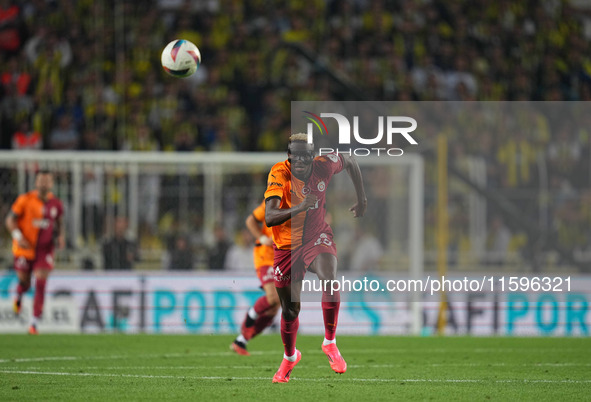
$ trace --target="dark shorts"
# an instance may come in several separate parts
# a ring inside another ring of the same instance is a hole
[[[326,234],[322,233],[316,241],[305,244],[294,250],[281,250],[275,248],[274,265],[274,271],[273,271],[275,286],[279,288],[286,287],[290,285],[292,281],[300,281],[304,279],[306,271],[310,264],[315,260],[318,255],[326,253],[336,256],[337,252],[336,247],[331,234]]]
[[[54,267],[54,263],[53,252],[38,251],[34,260],[28,260],[24,257],[14,257],[14,267],[15,271],[27,272],[31,272],[36,269],[41,269],[52,270]]]

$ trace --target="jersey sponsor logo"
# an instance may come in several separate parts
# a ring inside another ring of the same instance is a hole
[[[283,187],[283,184],[282,183],[274,182],[270,182],[268,186],[270,187],[274,186],[279,187]]]
[[[266,272],[262,277],[262,282],[267,281],[271,279],[274,279],[274,271],[272,266],[269,266],[268,270]]]
[[[325,191],[326,187],[326,185],[324,181],[320,181],[317,186],[318,191],[322,192]]]
[[[328,236],[327,234],[323,233],[322,232],[319,236],[319,238],[315,241],[314,246],[321,245],[330,246],[328,247],[332,246],[333,242],[332,241]]]
[[[48,229],[51,223],[49,219],[34,219],[32,222],[33,227],[41,229]]]
[[[333,153],[328,153],[330,154],[326,154],[326,155],[328,158],[330,160],[334,163],[338,163],[339,159],[338,155]]]
[[[279,267],[280,266],[277,266],[274,271],[274,280],[279,282],[284,281],[286,281],[290,279],[290,275],[284,275]]]
[[[309,194],[311,191],[310,187],[306,186],[305,185],[302,189],[302,194],[305,195]]]

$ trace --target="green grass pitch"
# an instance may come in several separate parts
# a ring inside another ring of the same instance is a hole
[[[237,400],[241,401],[368,400],[591,400],[591,339],[587,338],[373,337],[338,336],[338,345],[348,364],[348,372],[342,375],[334,374],[320,348],[322,336],[298,336],[298,346],[303,356],[289,384],[272,384],[271,379],[282,358],[282,345],[279,335],[263,335],[251,341],[249,348],[254,355],[247,358],[228,351],[232,336],[148,335],[0,335],[0,401],[49,400]]]

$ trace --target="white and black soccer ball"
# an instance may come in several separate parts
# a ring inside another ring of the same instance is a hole
[[[201,55],[199,50],[196,45],[189,41],[184,39],[176,39],[168,44],[164,49],[161,56],[161,63],[164,70],[170,75],[176,77],[187,77],[195,73],[201,61]]]

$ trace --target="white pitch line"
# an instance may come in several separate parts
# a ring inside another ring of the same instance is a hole
[[[201,365],[189,366],[177,366],[173,365],[167,366],[85,366],[76,367],[79,369],[94,370],[123,370],[127,369],[132,370],[198,370],[221,369],[241,369],[246,370],[255,368],[258,369],[273,369],[278,366],[272,365],[266,365],[254,364],[252,365],[228,365],[206,366]],[[591,363],[534,363],[530,364],[484,363],[434,363],[432,364],[420,364],[420,367],[520,367],[591,367]],[[349,364],[348,368],[352,369],[361,368],[412,368],[415,364],[404,364]],[[17,370],[21,369],[34,370],[40,370],[48,368],[41,366],[28,366],[26,367],[3,367],[7,370]],[[62,370],[67,370],[72,368],[72,366],[59,366],[51,368]],[[329,365],[318,365],[314,368],[325,368]]]
[[[155,354],[133,355],[92,356],[60,356],[38,357],[26,358],[0,359],[0,363],[12,363],[48,361],[57,361],[94,360],[117,359],[140,358],[154,358],[185,357],[189,358],[196,357],[211,357],[234,356],[237,354],[231,351],[226,352],[213,352],[191,353],[177,353]],[[273,354],[281,356],[282,352],[272,351],[252,351],[250,355],[269,355]]]
[[[64,361],[79,360],[80,358],[81,357],[69,356],[58,356],[54,357],[47,357],[25,358],[4,359],[0,359],[0,363],[6,363],[25,362],[48,361]]]
[[[258,380],[269,381],[271,377],[240,377],[218,376],[184,376],[162,375],[113,374],[95,373],[80,373],[58,372],[44,372],[20,370],[0,370],[0,373],[9,374],[49,375],[56,376],[106,377],[144,378],[149,379],[183,379],[206,380]],[[490,382],[497,383],[573,383],[578,384],[591,383],[591,380],[530,380],[526,379],[512,380],[495,380],[471,379],[386,379],[364,378],[353,378],[343,377],[343,381],[366,382],[416,382],[439,383],[486,383]],[[329,382],[332,380],[315,378],[303,378],[293,377],[293,381],[318,382]]]
[[[420,364],[421,367],[591,367],[591,363],[525,363],[521,364],[501,363],[431,363],[427,364]],[[349,368],[392,368],[413,367],[412,363],[401,363],[397,364],[379,364],[357,365],[348,365]]]
[[[83,370],[197,370],[220,369],[240,369],[244,370],[253,369],[275,369],[279,366],[252,365],[244,366],[233,366],[229,365],[227,366],[110,366],[106,367],[102,366],[77,366],[76,369]],[[49,368],[47,367],[38,366],[16,367],[5,367],[2,369],[9,370],[41,370]],[[73,366],[61,366],[57,367],[51,367],[52,369],[59,370],[71,370]],[[329,367],[327,363],[327,365],[318,366],[318,368]]]
[[[8,358],[0,359],[0,363],[28,362],[43,361],[94,360],[115,359],[142,358],[183,357],[189,358],[198,357],[213,357],[234,356],[236,352],[228,351],[218,352],[178,353],[131,355],[93,356],[55,356],[43,357],[21,358]],[[457,353],[475,353],[494,352],[498,353],[507,352],[523,352],[523,349],[505,348],[478,348],[474,349],[463,349]],[[344,349],[345,355],[350,354],[363,354],[365,355],[373,353],[383,355],[384,349]],[[444,353],[455,352],[453,349],[437,348],[435,349],[417,349],[416,352],[425,353]],[[281,350],[279,347],[277,351],[250,351],[251,355],[273,355],[282,356]],[[389,354],[407,354],[409,349],[394,349],[386,351]],[[560,352],[580,352],[580,349],[570,348],[564,348]],[[304,353],[308,354],[320,354],[324,353],[320,350],[309,350]],[[537,353],[550,352],[543,349],[538,349]]]
[[[4,359],[0,359],[0,363],[19,363],[52,361],[75,361],[98,360],[110,360],[127,359],[131,357],[148,359],[155,358],[182,358],[207,357],[236,356],[233,351],[223,352],[181,353],[152,354],[136,355],[132,356],[128,355],[94,356],[58,356]],[[591,367],[591,363],[543,363],[536,363],[513,364],[503,363],[437,363],[421,364],[422,367],[527,367]],[[399,368],[412,366],[412,363],[398,363],[396,364],[371,364],[349,365],[350,368]],[[177,366],[178,369],[204,369],[211,368],[228,369],[232,368],[237,369],[248,369],[254,366],[225,365],[223,366]],[[270,351],[252,351],[251,355],[276,355],[278,352]],[[119,366],[123,368],[143,367],[148,368],[159,368],[152,366]],[[160,366],[163,368],[173,369],[175,366]],[[266,366],[256,365],[257,368],[270,368]],[[308,351],[306,354],[311,353],[316,351]],[[319,368],[325,367],[323,366],[316,366]]]
[[[0,370],[1,373],[10,374],[27,374],[42,375],[65,376],[85,376],[108,377],[121,377],[144,378],[160,378],[164,379],[179,378],[184,378],[179,376],[169,375],[143,375],[121,374],[115,374],[93,373],[79,373],[57,372],[41,372],[37,371],[17,370],[12,371],[10,370]]]

